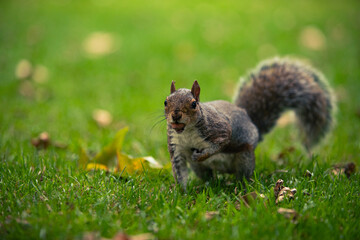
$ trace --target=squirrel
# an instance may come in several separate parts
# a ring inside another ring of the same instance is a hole
[[[308,151],[320,141],[329,130],[333,124],[334,97],[326,79],[320,72],[298,60],[292,60],[288,58],[274,58],[262,62],[244,78],[239,82],[243,82],[235,96],[234,103],[221,100],[206,102],[200,102],[200,87],[198,81],[194,81],[191,90],[182,88],[176,90],[174,80],[171,84],[170,94],[164,102],[167,125],[167,134],[168,150],[170,154],[174,179],[186,189],[188,174],[188,164],[199,178],[207,180],[214,176],[214,172],[235,174],[237,179],[248,179],[252,176],[255,166],[255,158],[254,151],[258,143],[263,139],[263,135],[267,133],[273,128],[281,114],[286,110],[294,110],[296,114],[303,136],[303,144]]]

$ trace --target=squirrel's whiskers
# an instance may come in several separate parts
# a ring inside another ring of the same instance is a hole
[[[253,173],[255,166],[255,157],[254,150],[264,134],[268,133],[275,125],[277,120],[283,112],[290,109],[295,111],[301,129],[304,134],[303,139],[303,144],[308,151],[324,137],[331,127],[333,122],[334,100],[332,92],[325,78],[321,73],[307,65],[295,60],[275,58],[263,62],[246,77],[235,98],[234,104],[220,100],[202,103],[200,99],[200,85],[196,80],[191,89],[176,89],[174,81],[171,83],[170,94],[164,102],[167,130],[168,148],[171,159],[174,178],[186,189],[188,170],[188,163],[197,176],[205,180],[214,176],[213,172],[228,173],[235,174],[238,179],[249,179]]]

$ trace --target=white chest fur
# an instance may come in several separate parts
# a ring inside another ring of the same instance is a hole
[[[194,150],[195,149],[201,150],[212,147],[210,143],[204,140],[204,138],[199,134],[198,130],[193,127],[185,128],[183,132],[179,134],[174,131],[171,132],[172,140],[171,138],[171,143],[175,145],[175,155],[182,155],[188,162],[192,161],[191,157]],[[227,172],[229,173],[234,171],[233,162],[235,155],[233,154],[228,154],[220,153],[212,156],[199,164],[209,167],[220,172]]]
[[[173,130],[171,143],[175,145],[176,145],[176,150],[187,151],[188,151],[192,152],[193,149],[197,149],[201,150],[202,149],[209,148],[210,144],[204,140],[204,138],[200,136],[199,132],[198,131],[195,127],[186,127],[184,131],[183,132],[178,134],[174,131]]]

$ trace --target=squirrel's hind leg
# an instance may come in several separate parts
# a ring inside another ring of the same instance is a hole
[[[248,181],[252,175],[255,168],[255,155],[253,149],[248,149],[236,154],[235,165],[235,174],[237,179],[242,181],[245,177]]]
[[[197,176],[198,177],[202,179],[203,181],[207,181],[212,179],[214,178],[214,174],[212,169],[201,164],[195,163],[190,163],[190,166],[191,168]]]

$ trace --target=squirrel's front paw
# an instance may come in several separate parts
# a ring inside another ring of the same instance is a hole
[[[195,162],[199,162],[203,161],[208,158],[208,154],[203,152],[202,150],[194,149],[193,148],[192,159]]]

